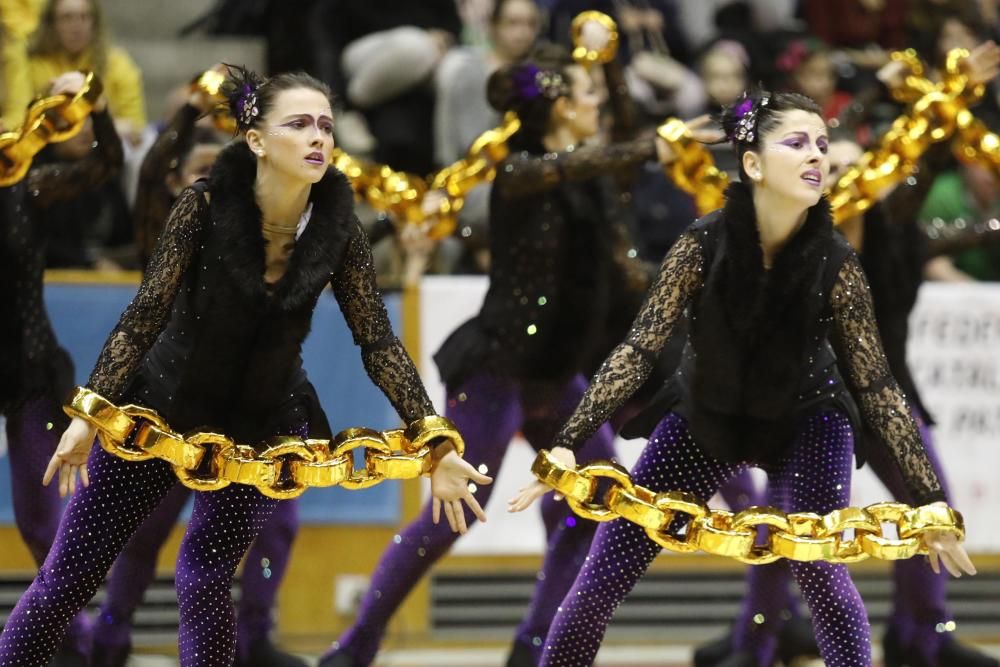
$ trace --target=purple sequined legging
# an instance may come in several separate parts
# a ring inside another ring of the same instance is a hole
[[[542,667],[585,667],[593,663],[611,616],[661,550],[636,524],[621,520],[600,525],[586,561],[552,623],[541,662]],[[768,470],[776,504],[785,511],[811,511],[824,513],[846,505],[849,499],[853,439],[848,419],[839,413],[826,413],[809,418],[786,455]],[[822,563],[792,563],[791,569],[811,610],[822,656],[828,667],[870,667],[871,661],[870,629],[864,606],[845,566]],[[739,464],[729,464],[710,458],[694,444],[684,419],[671,412],[660,422],[632,472],[633,481],[657,491],[677,490],[689,492],[706,502],[724,482],[746,467]]]
[[[37,565],[42,565],[56,536],[63,509],[57,485],[43,486],[41,482],[46,467],[58,444],[61,430],[57,425],[62,410],[50,398],[42,397],[26,401],[7,415],[6,430],[11,471],[11,485],[15,521],[20,534]],[[65,646],[85,655],[89,649],[89,625],[85,612],[73,617],[66,635]]]
[[[142,523],[176,483],[176,477],[168,463],[158,460],[131,462],[115,457],[95,446],[89,458],[90,486],[77,491],[67,506],[52,548],[33,583],[18,602],[0,635],[0,665],[40,667],[49,661],[73,616],[92,598],[118,554]],[[278,502],[247,486],[234,484],[216,492],[196,493],[193,513],[182,543],[176,569],[176,584],[180,613],[179,644],[180,665],[230,667],[235,659],[235,618],[229,590],[236,567]]]
[[[465,459],[474,466],[486,465],[492,475],[498,471],[511,440],[519,429],[535,450],[549,447],[561,423],[571,414],[586,388],[586,380],[579,375],[563,387],[528,387],[488,373],[482,373],[473,377],[449,395],[446,414],[455,423],[466,442]],[[400,532],[379,561],[355,622],[333,647],[349,653],[359,665],[369,665],[374,659],[388,622],[395,611],[433,563],[445,554],[458,537],[444,522],[436,526],[432,523],[430,506],[426,505],[417,519]],[[592,540],[595,527],[591,522],[572,518],[564,503],[557,503],[548,498],[542,509],[548,540],[548,549],[529,609],[517,630],[516,637],[539,653],[557,605],[572,583]],[[612,432],[606,425],[586,443],[579,456],[580,461],[613,458]],[[475,494],[483,506],[489,499],[493,487],[484,485]],[[466,510],[466,518],[470,525],[475,518]]]
[[[116,560],[108,579],[106,597],[100,608],[93,634],[94,655],[92,667],[105,667],[97,656],[103,656],[113,664],[118,664],[129,651],[133,616],[155,574],[157,556],[168,537],[192,491],[178,483],[143,523]],[[273,626],[272,613],[278,590],[289,561],[291,548],[298,530],[298,504],[295,499],[279,503],[248,551],[241,577],[240,596],[237,608],[237,655],[241,660],[249,657],[251,645],[267,638]]]
[[[894,594],[892,615],[889,621],[896,631],[901,645],[919,652],[929,664],[935,664],[943,642],[947,635],[934,630],[937,626],[953,619],[946,602],[947,573],[935,574],[922,557],[894,562]],[[759,664],[770,664],[782,618],[797,607],[795,597],[789,593],[791,575],[783,560],[772,564],[749,569],[747,577],[748,593],[733,632],[733,648],[754,650]],[[869,448],[868,464],[896,500],[912,504],[913,500],[898,466],[886,447],[877,445]],[[913,410],[929,458],[947,496],[948,492],[931,433],[922,416]],[[772,501],[762,493],[757,497],[736,508],[741,509],[750,504],[768,504]],[[743,488],[739,477],[726,484],[734,483]]]

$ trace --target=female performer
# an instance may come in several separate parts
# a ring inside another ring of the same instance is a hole
[[[352,211],[352,193],[343,175],[329,167],[333,129],[329,88],[306,74],[283,74],[266,81],[236,68],[229,82],[231,110],[247,140],[232,145],[219,156],[206,187],[186,189],[174,207],[137,294],[108,338],[87,387],[112,402],[130,401],[153,408],[180,432],[208,425],[243,443],[262,443],[275,434],[327,437],[327,422],[301,366],[300,348],[321,290],[330,283],[359,346],[369,375],[408,422],[434,413],[413,364],[393,332],[375,286],[369,247]],[[126,541],[177,481],[169,463],[158,459],[130,463],[93,447],[95,428],[78,417],[68,426],[44,476],[47,483],[58,473],[60,493],[75,493],[78,472],[84,485],[69,503],[54,545],[39,574],[11,614],[0,637],[0,664],[45,665],[71,618],[91,598]],[[178,558],[176,581],[180,611],[179,651],[181,665],[232,665],[235,655],[235,628],[229,587],[236,565],[278,503],[251,487],[235,483],[219,491],[196,493],[195,507]],[[467,482],[489,483],[444,442],[436,447],[431,491],[455,528],[463,499],[478,509]]]
[[[565,58],[551,57],[558,65],[534,61],[500,69],[490,77],[488,92],[491,105],[500,112],[516,111],[522,127],[509,141],[511,156],[498,167],[490,202],[491,269],[489,290],[479,314],[452,333],[435,357],[448,391],[446,413],[466,436],[466,461],[497,470],[513,437],[519,430],[536,450],[545,447],[587,386],[582,372],[609,321],[614,303],[609,285],[624,282],[614,253],[616,228],[625,206],[612,176],[645,162],[670,155],[663,142],[651,138],[607,145],[579,145],[597,133],[599,99],[589,72]],[[457,537],[432,526],[428,507],[383,555],[354,625],[341,638],[320,665],[341,667],[372,664],[389,618],[432,564],[446,553]],[[566,523],[567,509],[547,502],[542,511],[549,538],[548,551],[530,609],[518,629],[510,665],[536,665],[548,626],[585,555],[595,527],[588,521]],[[599,459],[613,456],[611,430],[605,427],[590,434],[582,458]],[[488,501],[490,489],[481,489],[478,498]]]
[[[943,501],[942,489],[923,448],[918,431],[882,352],[864,273],[848,245],[833,234],[830,212],[822,193],[829,171],[827,130],[816,103],[800,95],[759,93],[747,96],[723,114],[723,126],[739,157],[740,181],[730,186],[725,207],[693,224],[672,248],[630,333],[605,362],[573,415],[554,440],[553,456],[575,466],[574,450],[639,386],[683,311],[690,306],[691,322],[686,352],[659,408],[666,411],[632,473],[633,481],[657,491],[686,491],[706,502],[724,481],[751,464],[767,469],[778,507],[786,511],[828,512],[848,504],[857,410],[836,367],[840,357],[868,425],[891,451],[917,504]],[[559,609],[547,639],[542,666],[591,665],[612,614],[660,550],[634,523],[618,521],[600,526],[587,561]],[[818,562],[789,563],[811,609],[822,656],[828,666],[870,665],[870,630],[864,607],[845,566]],[[976,572],[954,535],[936,531],[925,538],[936,570],[941,562],[955,574]],[[512,500],[511,510],[522,510],[546,490],[539,482]],[[670,529],[677,531],[685,523],[678,519]],[[839,346],[835,356],[828,337]]]
[[[195,90],[162,132],[145,157],[140,172],[138,193],[133,216],[141,262],[144,266],[151,256],[173,204],[185,189],[208,175],[225,142],[221,134],[211,128],[199,126],[198,120],[218,104],[205,91]],[[134,614],[155,576],[157,557],[175,525],[192,491],[178,482],[143,523],[123,549],[109,573],[105,595],[94,626],[91,656],[91,667],[124,667],[132,650],[131,638]],[[278,504],[247,553],[240,579],[240,594],[237,609],[237,666],[242,667],[305,667],[305,661],[279,649],[270,639],[277,594],[287,568],[298,527],[297,498]],[[259,566],[266,556],[268,568]]]
[[[15,522],[34,561],[41,567],[55,538],[63,508],[55,488],[44,489],[39,483],[48,459],[57,449],[59,429],[68,423],[59,406],[72,389],[74,368],[68,353],[58,344],[43,302],[46,234],[37,217],[53,202],[74,198],[115,176],[123,164],[123,149],[102,95],[94,105],[89,122],[93,123],[94,148],[80,161],[34,166],[20,183],[0,189],[0,282],[9,290],[0,302],[0,378],[0,414],[5,414]],[[89,641],[89,629],[84,614],[74,616],[59,655],[65,664],[85,664]],[[85,83],[84,74],[70,71],[54,80],[50,95],[75,95]]]

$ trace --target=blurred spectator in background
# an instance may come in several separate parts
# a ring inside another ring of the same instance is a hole
[[[697,59],[697,69],[706,90],[706,105],[702,112],[713,114],[720,112],[723,106],[729,105],[739,98],[749,85],[748,74],[751,64],[748,52],[741,43],[730,39],[720,39],[708,45]],[[729,173],[731,178],[736,177],[738,170],[737,158],[727,144],[707,145],[718,167]]]
[[[314,33],[313,42],[321,50],[317,55],[319,76],[329,82],[350,108],[360,110],[375,141],[374,159],[396,169],[424,175],[434,169],[433,123],[434,93],[431,79],[443,56],[458,40],[462,27],[454,0],[386,0],[376,3],[365,0],[328,0],[317,5],[311,23]]]
[[[802,0],[800,10],[810,33],[832,47],[845,50],[856,66],[865,69],[874,70],[884,65],[888,58],[888,51],[906,47],[905,17],[907,0]]]
[[[26,109],[33,93],[27,62],[26,38],[34,23],[30,4],[31,0],[0,0],[0,78],[0,126],[8,130],[17,130],[24,119]]]
[[[721,37],[731,36],[732,31],[756,34],[760,34],[782,29],[791,29],[796,27],[795,13],[800,0],[697,0],[678,3],[680,25],[691,46],[695,48],[702,48],[707,44]]]
[[[922,221],[939,225],[952,225],[962,229],[1000,216],[1000,180],[994,171],[975,164],[962,163],[955,169],[940,175],[935,181],[920,211],[919,217]],[[953,268],[970,279],[993,281],[1000,281],[1000,244],[993,244],[964,251],[953,258]],[[934,279],[954,279],[946,263],[948,258],[941,258],[931,269],[928,277]]]
[[[541,14],[534,0],[496,0],[490,19],[489,44],[486,48],[470,47],[451,49],[442,60],[435,80],[437,91],[435,118],[435,156],[439,165],[447,165],[464,156],[473,141],[484,131],[499,124],[501,117],[489,104],[486,97],[486,83],[490,75],[501,66],[521,62],[529,55],[536,42],[541,26]]]
[[[490,75],[500,67],[518,63],[527,58],[535,45],[541,28],[542,16],[534,0],[496,0],[489,21],[489,46],[453,49],[444,57],[436,77],[437,96],[435,114],[435,154],[438,165],[448,165],[462,158],[481,133],[500,124],[502,116],[489,105],[486,95],[486,84]],[[444,243],[456,247],[444,250],[444,254],[453,258],[454,270],[463,273],[480,273],[488,270],[488,207],[490,184],[485,184],[469,192],[459,217],[459,227],[456,237]]]
[[[811,98],[820,106],[824,119],[828,121],[838,116],[851,100],[851,95],[843,91],[837,90],[837,77],[831,52],[826,44],[812,36],[801,34],[783,40],[783,47],[774,60],[773,67],[775,74],[774,88],[799,93]]]
[[[34,92],[40,94],[47,89],[53,79],[63,72],[76,70],[96,72],[102,80],[110,111],[120,135],[134,145],[138,143],[146,120],[143,90],[140,70],[125,51],[111,44],[101,8],[97,0],[48,0],[42,11],[39,26],[32,39],[29,51],[31,76]]]
[[[609,15],[617,22],[621,39],[618,57],[626,69],[629,86],[632,95],[646,114],[658,120],[674,114],[688,119],[697,113],[705,104],[704,90],[698,76],[690,69],[691,53],[687,39],[680,26],[677,4],[671,0],[559,0],[553,9],[550,19],[550,36],[553,41],[569,45],[570,26],[574,17],[584,10],[597,10]]]

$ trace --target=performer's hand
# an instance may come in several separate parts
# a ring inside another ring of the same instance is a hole
[[[73,98],[83,87],[86,82],[86,76],[83,72],[77,71],[68,71],[54,78],[51,82],[50,94],[54,96],[63,94]],[[99,113],[105,110],[107,106],[107,101],[106,96],[102,93],[92,107],[93,111]]]
[[[552,489],[540,481],[536,481],[531,484],[520,489],[517,495],[508,501],[508,512],[514,513],[523,511]],[[562,447],[555,447],[550,452],[551,457],[569,468],[576,468],[575,454],[572,450]],[[562,494],[555,494],[555,500],[563,500]]]
[[[464,534],[468,529],[462,501],[471,509],[476,518],[483,522],[487,520],[485,513],[473,494],[470,481],[483,485],[492,483],[493,479],[480,473],[469,463],[460,457],[452,448],[448,446],[448,451],[438,460],[431,475],[432,511],[432,519],[435,524],[439,523],[442,506],[446,517],[452,530]]]
[[[969,57],[962,62],[961,69],[968,76],[970,85],[975,85],[988,82],[995,78],[1000,72],[1000,46],[991,40],[978,45],[971,51]]]
[[[76,479],[78,472],[84,486],[89,486],[89,479],[86,462],[94,442],[97,430],[86,420],[76,417],[71,422],[61,437],[55,453],[49,463],[42,480],[43,485],[48,486],[58,471],[59,477],[59,490],[62,497],[75,492],[76,488]]]
[[[593,51],[599,51],[605,48],[611,39],[611,32],[601,23],[595,20],[589,20],[582,23],[580,35],[580,44],[586,48]]]
[[[721,128],[714,124],[710,115],[705,114],[685,122],[695,140],[704,144],[710,144],[717,143],[724,139],[725,135]],[[657,135],[656,140],[657,161],[666,166],[670,164],[678,158],[667,142]]]
[[[974,575],[978,572],[955,534],[947,531],[929,531],[924,534],[924,542],[929,551],[930,565],[935,573],[940,573],[942,563],[952,576],[961,577],[963,573]]]

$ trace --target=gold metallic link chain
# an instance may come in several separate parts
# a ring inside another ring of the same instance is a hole
[[[1000,167],[1000,137],[988,131],[967,109],[967,105],[981,99],[984,89],[982,85],[969,86],[967,76],[961,72],[961,63],[970,53],[963,49],[954,49],[948,55],[944,80],[937,85],[923,78],[923,66],[912,52],[896,52],[891,57],[908,65],[909,71],[902,85],[892,89],[896,99],[912,103],[910,110],[895,121],[876,147],[863,154],[856,164],[844,173],[828,194],[836,223],[841,223],[866,212],[886,192],[914,172],[920,158],[932,144],[945,140],[958,133],[964,155],[994,169]],[[686,124],[677,119],[669,119],[658,128],[658,135],[667,142],[677,159],[665,168],[666,175],[681,189],[693,196],[700,216],[722,207],[728,176],[717,168],[711,154],[695,139]]]
[[[265,496],[280,499],[293,499],[313,487],[341,486],[348,489],[368,488],[386,480],[413,479],[430,473],[433,468],[432,442],[438,438],[449,438],[460,456],[464,454],[464,442],[454,425],[444,417],[433,415],[415,421],[406,428],[379,432],[364,428],[347,428],[331,440],[305,439],[295,436],[277,436],[266,442],[262,450],[235,442],[224,434],[209,432],[178,434],[152,409],[135,405],[116,406],[91,390],[77,387],[69,404],[63,408],[68,415],[84,419],[98,429],[98,441],[108,453],[130,461],[160,459],[169,462],[182,484],[197,491],[217,491],[233,483],[254,486]],[[354,450],[363,450],[363,467],[354,469]]]
[[[0,134],[0,187],[7,187],[21,181],[27,174],[34,158],[48,143],[64,141],[76,135],[83,127],[103,89],[100,79],[93,73],[88,73],[81,89],[74,95],[57,95],[38,99],[29,106],[24,121],[18,130]]]
[[[537,478],[564,496],[569,505],[578,516],[600,522],[623,519],[642,527],[649,538],[667,550],[680,553],[704,552],[750,564],[766,564],[782,558],[805,562],[855,563],[868,559],[897,560],[928,553],[922,537],[929,531],[947,531],[964,540],[965,533],[962,515],[951,508],[934,505],[912,507],[899,503],[881,503],[863,508],[849,507],[823,515],[812,513],[787,513],[772,507],[752,507],[737,513],[711,508],[691,494],[674,491],[658,493],[634,483],[626,470],[617,463],[601,461],[573,468],[566,467],[543,449],[536,458],[531,469]],[[679,517],[687,520],[686,529],[679,533],[669,530]],[[601,501],[596,498],[603,478],[608,488]],[[758,531],[762,526],[767,529],[766,543],[758,542]],[[891,526],[890,535],[886,535],[885,525]]]

